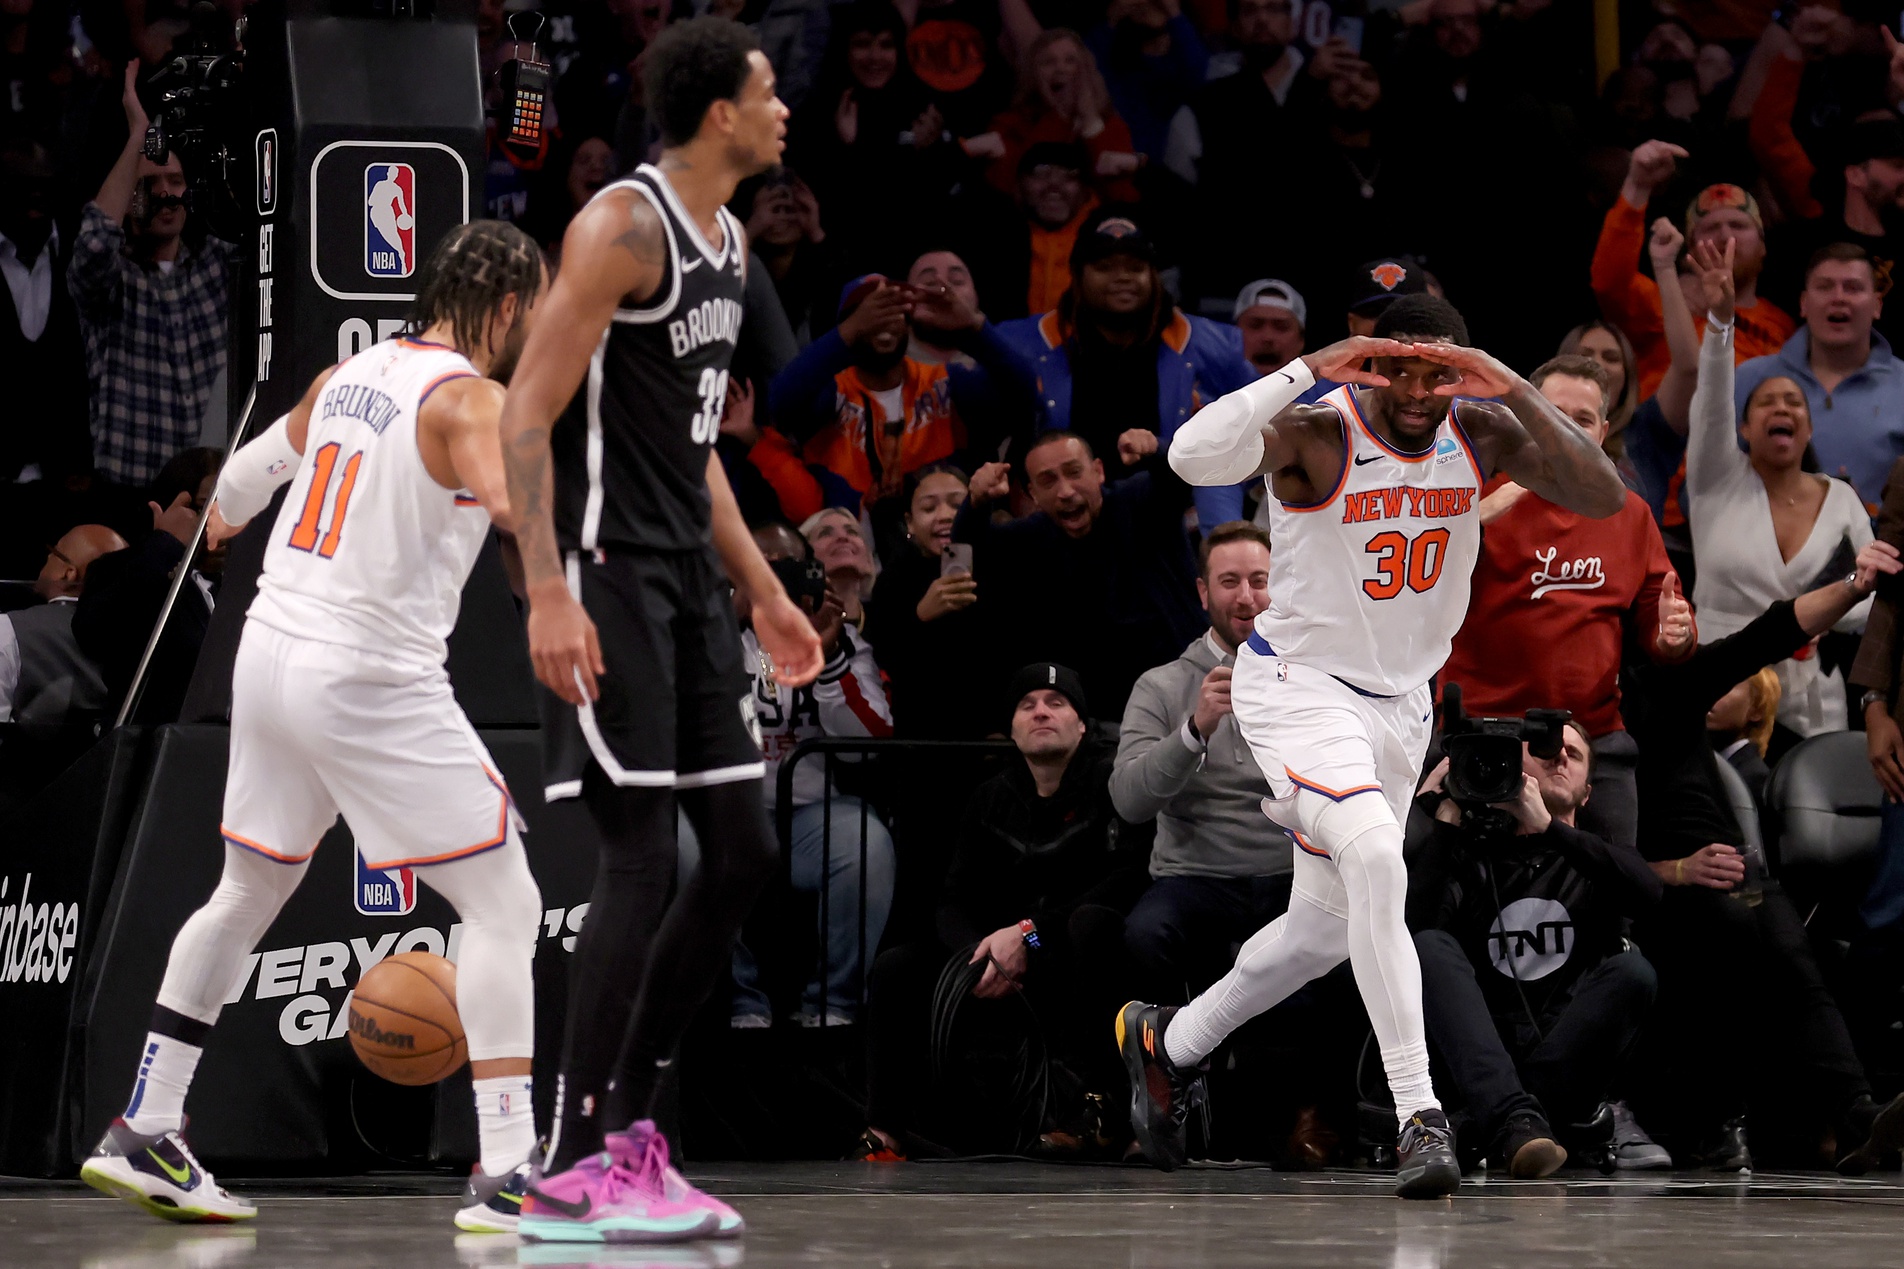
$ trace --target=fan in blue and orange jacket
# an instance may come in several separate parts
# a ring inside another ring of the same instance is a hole
[[[947,458],[970,464],[975,453],[994,457],[1001,439],[1023,429],[1032,412],[1034,388],[1030,369],[970,301],[948,287],[914,288],[871,273],[848,283],[841,294],[839,326],[809,345],[773,379],[769,392],[769,422],[749,457],[775,488],[787,517],[797,522],[824,506],[870,507],[899,494],[907,473]],[[935,339],[953,339],[976,365],[919,361],[906,354],[914,314],[933,328]]]

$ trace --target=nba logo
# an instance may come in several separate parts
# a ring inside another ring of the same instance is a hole
[[[275,129],[266,129],[259,132],[255,139],[255,160],[257,180],[257,208],[259,216],[269,216],[275,211],[278,195],[277,164],[277,135]]]
[[[413,870],[407,867],[387,870],[374,870],[367,867],[361,855],[356,853],[353,892],[353,906],[359,914],[367,916],[400,916],[409,914],[416,907],[416,882]]]
[[[372,277],[397,279],[410,277],[416,269],[415,246],[416,234],[415,173],[410,164],[381,162],[367,165],[364,176],[365,202],[365,270]]]

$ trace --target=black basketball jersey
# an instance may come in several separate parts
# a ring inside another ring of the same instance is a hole
[[[666,256],[661,284],[645,306],[618,309],[591,360],[586,381],[550,436],[555,465],[555,525],[562,549],[625,548],[683,550],[700,548],[710,540],[711,510],[705,472],[722,415],[731,358],[742,319],[746,253],[740,225],[724,207],[718,213],[724,243],[719,250],[708,243],[662,173],[647,165],[603,190],[632,189],[651,203],[664,229]]]

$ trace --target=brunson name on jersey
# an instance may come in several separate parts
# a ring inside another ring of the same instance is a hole
[[[1472,487],[1423,489],[1400,486],[1344,493],[1343,524],[1407,517],[1422,518],[1450,518],[1468,514],[1473,508],[1476,490]]]
[[[397,414],[399,407],[389,396],[373,388],[358,384],[346,384],[328,389],[321,401],[320,419],[327,420],[340,416],[359,419],[380,436]]]
[[[668,328],[673,354],[678,358],[706,344],[722,341],[735,343],[743,314],[743,304],[734,300],[721,298],[707,300],[669,323]]]

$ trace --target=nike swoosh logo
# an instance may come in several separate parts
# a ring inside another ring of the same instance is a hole
[[[529,1196],[534,1198],[539,1207],[545,1206],[556,1213],[575,1220],[585,1219],[591,1211],[591,1203],[586,1195],[577,1201],[564,1201],[532,1189]]]
[[[682,267],[683,274],[694,271],[704,262],[697,258],[691,262],[683,262]]]
[[[156,1163],[166,1176],[183,1188],[190,1188],[190,1183],[192,1179],[192,1170],[189,1164],[177,1170],[153,1150],[148,1148],[146,1152],[151,1159]]]
[[[1356,466],[1365,465],[1380,460],[1380,455],[1363,457],[1356,457],[1353,461]]]
[[[1294,377],[1286,372],[1279,371],[1280,376],[1287,382],[1293,385],[1294,381]]]

